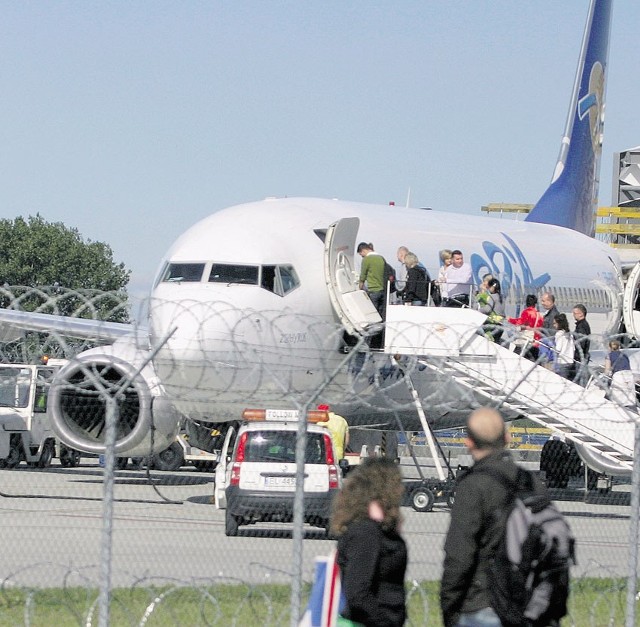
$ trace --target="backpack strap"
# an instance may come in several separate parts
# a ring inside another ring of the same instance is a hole
[[[475,472],[483,473],[493,478],[503,485],[508,491],[512,495],[523,492],[531,492],[534,488],[533,477],[530,471],[518,466],[515,480],[508,476],[503,472],[491,466],[481,466],[479,467],[473,466],[471,470]]]

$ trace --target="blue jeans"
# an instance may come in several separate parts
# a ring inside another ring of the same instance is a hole
[[[456,627],[502,627],[501,621],[495,612],[490,606],[474,612],[466,613],[460,615],[456,624]]]

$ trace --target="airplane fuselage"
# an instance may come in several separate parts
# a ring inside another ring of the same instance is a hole
[[[156,371],[174,405],[185,415],[213,422],[238,419],[238,399],[247,406],[290,407],[316,401],[315,390],[323,402],[331,402],[355,422],[386,423],[399,410],[410,423],[416,416],[405,387],[386,366],[389,356],[379,355],[366,364],[371,370],[355,369],[344,353],[343,331],[329,299],[323,261],[325,230],[339,219],[352,216],[360,218],[359,239],[368,241],[394,266],[397,247],[403,245],[415,252],[434,279],[437,275],[440,249],[461,249],[472,267],[476,285],[487,271],[500,278],[509,316],[518,314],[528,293],[554,292],[559,310],[569,313],[579,301],[586,306],[593,333],[606,336],[618,331],[623,286],[617,258],[612,248],[572,230],[540,224],[330,200],[295,198],[249,203],[219,211],[193,226],[175,243],[162,262],[151,296],[150,327],[152,346],[173,332],[154,360]],[[437,400],[427,388],[435,383],[427,373],[417,382],[421,396],[431,398],[431,418],[436,426],[458,425],[470,407],[465,401],[452,410],[451,390]]]

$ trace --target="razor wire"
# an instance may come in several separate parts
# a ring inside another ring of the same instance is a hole
[[[100,466],[98,458],[84,454],[79,468],[61,468],[56,459],[49,468],[27,467],[24,462],[0,473],[0,511],[9,530],[12,518],[21,520],[20,534],[9,533],[10,556],[0,567],[0,607],[20,591],[24,625],[36,625],[44,589],[87,591],[84,605],[69,601],[59,610],[71,624],[99,624],[99,573],[105,569],[112,575],[109,601],[121,608],[127,604],[115,593],[123,589],[148,592],[148,602],[141,609],[138,600],[123,615],[111,610],[111,624],[183,624],[172,603],[182,594],[191,593],[200,610],[197,624],[295,624],[308,594],[315,555],[327,554],[332,543],[318,530],[305,528],[299,515],[293,528],[275,523],[244,527],[240,538],[223,536],[223,511],[212,506],[213,475],[184,469],[171,474],[155,470],[148,461],[144,473]],[[162,308],[164,328],[190,319],[191,338],[161,343],[160,327],[133,335],[128,354],[141,362],[155,350],[152,375],[137,373],[170,404],[178,407],[184,421],[217,427],[240,417],[241,407],[267,406],[305,409],[322,400],[350,419],[352,432],[376,438],[367,425],[405,434],[408,441],[419,440],[421,428],[407,377],[411,378],[428,420],[456,424],[475,407],[491,403],[511,419],[523,417],[521,389],[527,384],[536,391],[525,398],[540,405],[567,407],[563,386],[545,385],[549,377],[530,361],[518,372],[498,372],[500,360],[480,359],[465,365],[465,376],[473,375],[476,385],[463,385],[460,371],[448,369],[446,356],[389,355],[372,348],[369,338],[353,341],[331,315],[302,315],[287,311],[241,310],[222,302],[179,301],[168,306],[150,301],[145,305],[154,320],[154,307]],[[621,478],[605,493],[584,488],[584,476],[572,476],[568,489],[553,491],[578,538],[579,562],[573,573],[573,588],[579,590],[580,582],[597,578],[612,586],[594,594],[592,614],[597,625],[601,615],[631,617],[634,613],[635,589],[630,588],[637,575],[622,568],[637,569],[637,497],[633,506],[635,484]],[[448,522],[446,505],[438,504],[431,513],[421,514],[404,507],[411,568],[407,582],[410,604],[409,624],[417,624],[435,602],[420,585],[439,578],[443,542]],[[7,308],[33,307],[40,313],[71,312],[86,318],[129,319],[122,294],[43,289],[34,291],[4,288],[1,295]],[[44,352],[73,362],[86,349],[101,349],[99,337],[73,338],[60,331],[45,332],[29,331],[0,344],[2,363],[37,363]],[[605,414],[610,404],[601,364],[592,363],[590,384],[573,402],[587,428]],[[69,404],[75,391],[94,394],[100,403],[85,406],[88,411],[107,405],[106,392],[127,381],[127,374],[93,369],[85,363],[92,375],[64,382]],[[112,557],[96,553],[96,532],[104,523],[100,488],[113,481]],[[242,596],[232,614],[221,608],[229,586],[243,589]],[[49,530],[56,540],[48,547],[39,520],[53,524],[62,519],[69,528]],[[501,380],[503,386],[492,399],[480,393],[481,382]],[[106,416],[96,420],[92,437],[103,438]],[[158,436],[167,426],[150,420],[149,436]],[[403,455],[429,466],[427,451]],[[278,604],[274,585],[285,585],[287,602]],[[638,415],[625,409],[620,418],[632,427]],[[211,564],[203,563],[201,552],[213,542]],[[579,525],[586,520],[603,521],[597,528]],[[126,437],[129,427],[119,425],[116,438]],[[588,560],[580,562],[580,548],[588,549]],[[193,574],[191,560],[206,572]],[[149,461],[157,451],[150,448],[145,456]],[[594,344],[607,338],[592,337]],[[133,551],[133,560],[122,556]]]

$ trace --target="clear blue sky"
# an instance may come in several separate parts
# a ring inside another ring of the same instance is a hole
[[[78,229],[84,237],[109,243],[116,258],[133,271],[132,291],[149,286],[161,255],[184,230],[203,217],[226,206],[269,196],[318,196],[373,202],[405,204],[409,187],[412,205],[475,214],[489,202],[535,202],[550,181],[564,124],[588,5],[587,0],[460,0],[456,2],[428,0],[205,1],[5,2],[0,23],[0,139],[0,219],[39,214]],[[640,1],[614,0],[600,204],[610,204],[613,152],[640,145],[640,47],[638,43]]]

